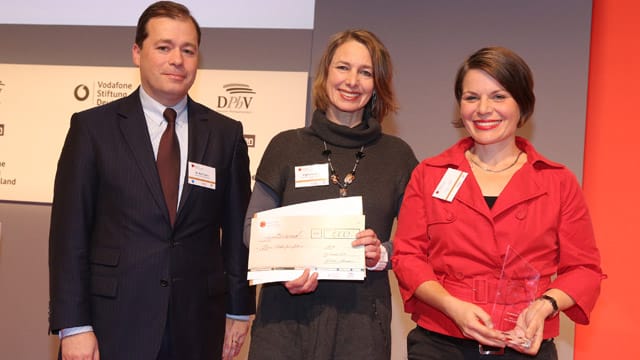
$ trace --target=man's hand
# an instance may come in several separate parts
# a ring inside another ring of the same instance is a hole
[[[230,360],[238,355],[246,339],[249,329],[251,320],[238,320],[227,318],[226,320],[222,359],[225,360]]]
[[[93,331],[87,332],[65,337],[61,340],[61,351],[63,360],[98,360],[100,359],[97,339]]]

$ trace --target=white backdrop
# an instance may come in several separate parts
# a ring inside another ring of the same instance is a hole
[[[187,6],[197,19],[201,27],[222,28],[269,28],[292,29],[313,29],[315,0],[186,0],[180,2]],[[72,0],[57,0],[48,6],[42,6],[42,0],[7,1],[3,6],[0,15],[0,24],[46,24],[50,25],[131,26],[136,24],[139,16],[153,0],[145,1],[118,0],[100,1]]]
[[[57,162],[69,124],[69,120],[72,113],[109,102],[129,94],[139,86],[138,68],[0,64],[0,72],[3,85],[0,89],[0,121],[3,131],[0,141],[0,200],[42,203],[51,203]],[[263,152],[270,139],[279,131],[305,126],[306,94],[308,76],[306,72],[199,70],[197,78],[190,92],[191,97],[215,110],[242,122],[249,149],[252,175],[254,175]]]

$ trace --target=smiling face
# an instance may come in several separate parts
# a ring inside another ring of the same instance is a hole
[[[133,45],[132,54],[134,64],[140,68],[141,84],[144,89],[152,98],[166,106],[173,106],[186,96],[195,79],[198,65],[198,37],[195,25],[187,18],[172,19],[167,17],[157,17],[151,19],[147,24],[148,37],[144,41],[141,47],[136,44]]]
[[[464,127],[478,144],[487,145],[508,142],[513,142],[521,115],[518,104],[508,91],[495,79],[482,70],[471,69],[466,74],[463,80],[460,104],[460,113]]]
[[[350,126],[354,126],[361,122],[365,106],[371,97],[374,90],[374,78],[372,60],[368,50],[363,44],[353,40],[344,43],[337,48],[330,63],[325,88],[330,103],[326,111],[327,118],[334,122]]]

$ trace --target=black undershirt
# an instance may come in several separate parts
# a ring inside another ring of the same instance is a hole
[[[484,198],[489,208],[491,209],[495,203],[497,199],[497,196],[484,196]]]

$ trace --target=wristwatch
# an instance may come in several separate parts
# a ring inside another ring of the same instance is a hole
[[[556,299],[546,294],[541,295],[537,300],[545,300],[551,303],[553,310],[552,314],[551,314],[546,318],[552,318],[558,315],[559,311],[558,305]]]

